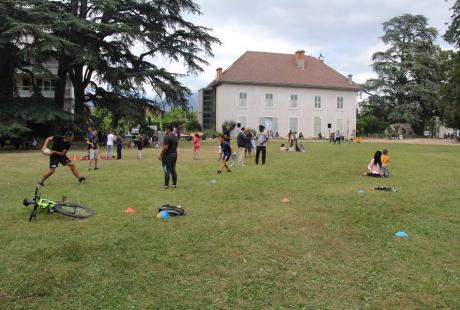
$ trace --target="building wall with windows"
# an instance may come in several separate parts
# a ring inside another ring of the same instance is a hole
[[[50,73],[35,72],[34,76],[35,82],[41,91],[41,94],[46,98],[54,98],[55,93],[57,69],[58,69],[58,64],[55,59],[51,59],[42,64]],[[17,90],[17,95],[24,98],[31,97],[33,94],[31,78],[29,74],[17,73],[15,77]],[[74,113],[75,100],[73,84],[68,76],[66,82],[64,105],[64,110],[71,113]],[[29,70],[33,71],[33,67],[28,67]]]
[[[328,123],[332,125],[331,132],[339,131],[346,137],[350,137],[355,133],[356,125],[357,90],[341,90],[297,87],[279,86],[249,85],[224,83],[216,86],[216,124],[218,129],[224,120],[233,120],[245,127],[256,129],[262,123],[266,128],[278,133],[282,136],[286,136],[289,130],[300,132],[306,137],[318,137],[320,132],[323,137],[329,137]]]

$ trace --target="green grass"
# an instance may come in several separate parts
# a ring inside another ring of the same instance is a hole
[[[217,175],[216,143],[205,141],[200,161],[192,161],[191,143],[181,143],[178,166],[179,189],[162,190],[162,172],[157,150],[146,149],[143,161],[135,160],[135,150],[126,150],[122,161],[100,161],[100,171],[87,171],[88,162],[77,162],[79,170],[90,177],[88,183],[81,186],[65,167],[60,167],[43,188],[43,196],[54,200],[66,195],[68,200],[91,206],[98,214],[89,220],[74,220],[55,214],[40,213],[36,221],[28,223],[29,208],[21,207],[21,199],[32,196],[35,183],[47,167],[47,158],[37,153],[0,152],[1,171],[0,186],[0,309],[26,308],[31,309],[281,309],[421,309],[460,309],[460,148],[455,146],[387,145],[392,159],[391,179],[374,179],[361,176],[378,144],[348,144],[340,146],[326,143],[306,143],[307,153],[280,153],[278,143],[269,145],[267,166],[255,166],[252,157],[244,168],[235,168],[233,172]],[[189,215],[164,221],[155,218],[158,207],[166,203],[182,205]],[[380,185],[397,187],[398,193],[375,192],[370,189]],[[398,239],[393,234],[400,229],[407,231],[410,238]],[[127,206],[136,209],[134,216],[122,213]],[[289,204],[279,203],[284,196],[289,198]],[[357,195],[357,189],[366,189],[365,195]],[[84,154],[82,150],[70,153]]]

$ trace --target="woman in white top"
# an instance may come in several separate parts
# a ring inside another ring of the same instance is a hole
[[[373,177],[382,177],[381,171],[382,167],[381,159],[382,153],[381,151],[377,151],[374,156],[374,158],[369,162],[368,169],[370,171],[364,174],[365,175]]]

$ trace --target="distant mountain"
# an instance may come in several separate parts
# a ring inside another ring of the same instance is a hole
[[[188,105],[189,109],[196,112],[197,111],[198,103],[198,94],[197,92],[193,92],[188,98]]]

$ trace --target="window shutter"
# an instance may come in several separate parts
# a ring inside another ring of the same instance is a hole
[[[277,131],[278,133],[277,118],[273,118],[273,126],[272,131],[276,133]]]

